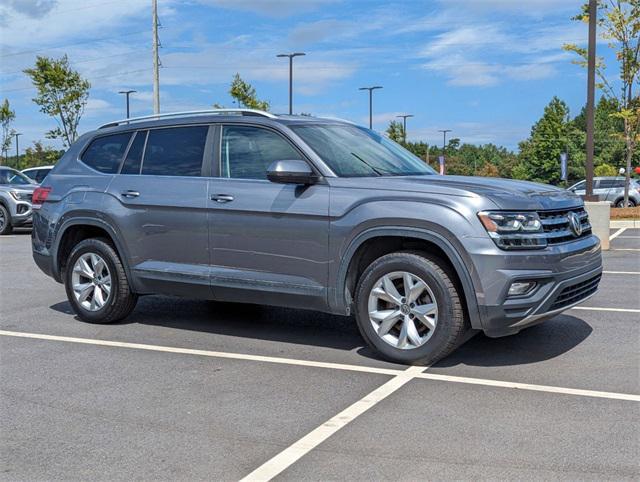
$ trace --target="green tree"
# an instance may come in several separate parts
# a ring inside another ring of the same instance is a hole
[[[24,155],[21,160],[24,164],[21,168],[35,167],[45,165],[54,165],[64,153],[64,150],[55,149],[49,146],[43,146],[42,141],[34,141],[33,146],[26,149]]]
[[[618,106],[615,116],[623,121],[624,129],[626,176],[624,199],[626,204],[628,200],[629,182],[634,154],[637,144],[640,131],[640,100],[634,90],[637,83],[640,71],[640,0],[599,0],[598,5],[598,16],[597,23],[600,28],[600,35],[609,40],[609,47],[615,51],[617,61],[619,65],[618,73],[615,79],[608,76],[605,63],[600,56],[596,61],[596,74],[600,81],[598,86],[607,97],[616,101]],[[579,55],[580,59],[576,63],[586,67],[588,50],[573,44],[565,44],[564,48]],[[581,12],[573,19],[585,22],[589,22],[588,4],[584,4]]]
[[[568,169],[568,179],[575,179],[584,175],[584,154],[579,149],[581,134],[572,123],[567,121],[569,111],[567,105],[557,97],[553,97],[549,104],[545,107],[543,115],[532,127],[530,137],[519,144],[520,152],[518,166],[514,166],[512,173],[516,178],[555,184],[560,181],[560,154],[568,151],[569,156]]]
[[[400,121],[391,120],[387,129],[386,130],[387,136],[392,140],[400,144],[404,144],[405,135],[403,125]]]
[[[263,101],[258,99],[255,89],[251,84],[243,80],[238,73],[236,73],[230,87],[229,93],[238,103],[242,107],[267,111],[269,110],[270,106],[269,101]]]
[[[30,77],[33,84],[37,89],[38,95],[32,100],[40,107],[40,111],[55,118],[58,124],[57,128],[47,132],[46,138],[60,138],[65,146],[69,147],[78,137],[77,130],[79,122],[84,110],[89,94],[90,83],[77,72],[70,67],[68,59],[65,55],[59,59],[38,56],[34,67],[30,69],[25,69],[24,73]]]
[[[8,99],[4,99],[4,101],[0,107],[0,122],[2,129],[2,142],[1,149],[6,161],[8,155],[8,151],[11,146],[11,140],[15,133],[15,131],[10,127],[15,118],[15,112],[10,107]]]

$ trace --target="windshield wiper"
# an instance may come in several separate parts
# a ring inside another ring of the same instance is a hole
[[[352,155],[363,163],[379,176],[382,176],[386,174],[390,174],[390,173],[382,171],[376,168],[370,164],[362,158],[356,154],[352,152],[351,151],[351,155]]]

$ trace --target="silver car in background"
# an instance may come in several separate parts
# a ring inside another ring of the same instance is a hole
[[[624,187],[625,179],[623,175],[617,177],[594,177],[593,194],[598,196],[598,201],[609,201],[613,207],[624,207]],[[631,179],[629,189],[629,203],[632,207],[640,205],[640,184],[637,180]],[[578,195],[582,196],[586,194],[586,181],[582,180],[568,189]]]
[[[30,226],[32,221],[32,193],[39,186],[28,177],[14,169],[0,165],[0,235],[10,234],[14,227]]]

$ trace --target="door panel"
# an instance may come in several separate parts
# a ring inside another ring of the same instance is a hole
[[[209,218],[213,292],[215,297],[237,301],[319,308],[326,307],[326,287],[328,275],[328,229],[329,187],[323,183],[309,186],[273,183],[266,180],[266,169],[273,161],[304,158],[291,143],[278,133],[265,128],[236,126],[222,126],[220,148],[216,157],[222,161],[214,170],[224,177],[212,178],[209,185]]]
[[[287,294],[319,299],[311,302],[320,303],[326,302],[326,287],[328,268],[328,185],[302,186],[271,183],[267,181],[227,179],[215,179],[210,181],[209,191],[212,197],[219,195],[231,196],[234,200],[223,202],[209,200],[210,243],[212,248],[212,281],[214,294],[241,301],[252,302],[241,294],[222,291],[225,287]],[[295,300],[275,303],[298,305]],[[268,299],[258,299],[257,302],[269,303]]]
[[[158,129],[155,134],[151,130],[147,140],[140,174],[117,174],[109,186],[105,212],[115,220],[127,247],[130,266],[136,278],[136,288],[140,291],[210,297],[207,209],[208,179],[196,174],[194,158],[202,158],[208,127],[204,131],[173,133],[166,136],[161,131],[170,129]],[[166,145],[176,142],[176,136],[188,143],[188,147],[175,145],[175,153]],[[145,175],[145,167],[150,172],[183,173],[188,175]],[[140,165],[126,155],[125,164]],[[135,138],[130,150],[136,147]],[[184,152],[192,148],[190,154]]]

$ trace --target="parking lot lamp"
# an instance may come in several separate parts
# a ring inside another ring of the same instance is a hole
[[[362,87],[358,89],[361,90],[368,90],[369,92],[369,128],[372,129],[372,94],[373,90],[380,89],[384,88],[381,86],[373,86],[371,87]]]
[[[305,56],[306,54],[302,52],[293,52],[295,53],[283,54],[278,54],[277,57],[287,57],[289,60],[289,115],[292,115],[293,111],[293,103],[292,99],[293,95],[292,93],[293,87],[293,58],[299,56]]]

